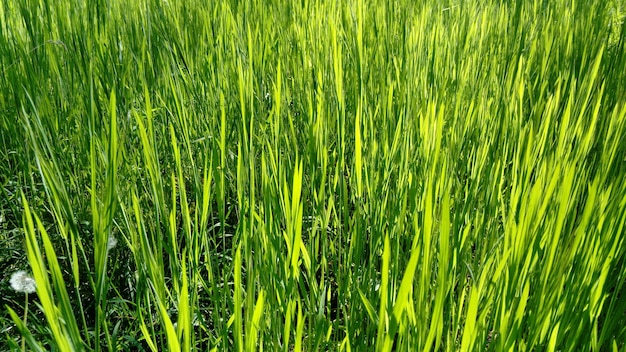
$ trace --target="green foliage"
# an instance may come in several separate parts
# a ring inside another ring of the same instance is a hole
[[[620,1],[473,1],[249,1],[95,0],[76,5],[56,0],[25,0],[0,3],[0,241],[0,266],[8,275],[2,279],[1,351],[21,348],[64,351],[177,350],[387,351],[626,350],[626,182],[626,47],[626,6]],[[4,284],[17,269],[33,272],[38,291],[26,299]]]

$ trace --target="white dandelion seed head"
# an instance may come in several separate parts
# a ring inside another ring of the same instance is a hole
[[[107,245],[107,249],[110,250],[114,248],[117,244],[117,240],[114,236],[110,235],[108,238]]]
[[[10,285],[15,291],[25,293],[31,293],[35,292],[36,288],[36,281],[31,277],[24,271],[20,270],[12,274],[10,281]]]

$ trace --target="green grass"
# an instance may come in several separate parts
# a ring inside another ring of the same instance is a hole
[[[622,351],[626,350],[626,23],[626,5],[623,1],[495,0],[404,1],[253,1],[93,0],[76,5],[54,0],[25,0],[0,3],[0,267],[5,274],[0,280],[0,350],[111,351],[214,350],[337,351]],[[9,286],[10,274],[18,270],[30,271],[37,282],[37,292],[26,297]]]

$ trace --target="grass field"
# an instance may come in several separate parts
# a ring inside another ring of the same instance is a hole
[[[622,0],[446,0],[442,1],[132,0],[24,0],[0,2],[0,317],[0,350],[67,351],[318,351],[626,351],[626,3]]]

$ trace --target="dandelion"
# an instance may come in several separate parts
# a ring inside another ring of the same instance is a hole
[[[24,271],[18,271],[11,275],[10,284],[15,291],[25,293],[31,293],[35,292],[36,288],[36,281],[31,277]]]
[[[12,274],[10,281],[11,287],[17,292],[21,292],[26,294],[24,316],[24,325],[26,325],[28,314],[28,294],[36,291],[36,281],[24,271],[20,270]],[[22,339],[22,351],[25,351],[25,339]]]
[[[110,235],[109,235],[107,243],[107,250],[112,250],[117,244],[117,240],[114,236]]]

